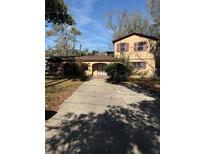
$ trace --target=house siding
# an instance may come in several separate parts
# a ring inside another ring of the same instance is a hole
[[[118,41],[114,43],[114,56],[117,58],[129,58],[129,61],[132,62],[145,61],[146,63],[146,68],[141,70],[136,71],[138,75],[140,74],[144,74],[144,76],[150,77],[154,76],[155,70],[155,62],[154,55],[152,50],[155,45],[156,45],[156,41],[143,37],[135,35],[133,35]],[[143,41],[147,42],[147,46],[145,50],[141,51],[135,51],[135,43]],[[117,45],[121,43],[127,43],[129,44],[128,49],[128,51],[124,52],[117,52]]]

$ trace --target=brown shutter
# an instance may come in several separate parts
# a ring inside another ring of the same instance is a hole
[[[127,50],[127,43],[125,43],[125,53]]]
[[[138,51],[138,43],[135,43],[135,51]]]
[[[146,62],[143,62],[144,67],[142,68],[146,69]]]
[[[129,51],[129,43],[126,43],[126,51]]]
[[[134,51],[137,51],[137,43],[134,43]]]
[[[148,46],[146,41],[143,48],[143,50],[147,50]]]
[[[116,49],[118,53],[119,51],[119,42],[117,45],[117,49]]]

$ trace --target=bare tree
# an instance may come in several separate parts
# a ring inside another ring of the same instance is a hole
[[[58,28],[59,28],[57,32],[58,32],[58,36],[59,36],[57,40],[56,48],[59,52],[60,50],[60,55],[62,56],[66,56],[65,55],[67,56],[70,55],[70,43],[69,43],[71,39],[71,36],[69,30],[69,26],[66,24],[60,24]]]
[[[155,36],[159,38],[160,36],[160,0],[147,0],[147,7],[153,22],[152,27],[154,35]],[[154,54],[155,58],[156,66],[156,74],[154,75],[159,76],[160,76],[160,39],[157,43]]]
[[[151,24],[143,15],[137,12],[129,13],[126,12],[128,11],[121,11],[117,12],[113,11],[111,11],[107,13],[107,18],[106,27],[112,31],[113,33],[113,39],[115,39],[133,32],[136,32],[144,34],[148,34],[150,35],[152,33]]]
[[[81,35],[81,33],[74,25],[71,29],[71,31],[70,31],[73,37],[73,51],[75,51],[75,45],[77,41],[76,38],[77,35]]]
[[[152,24],[154,32],[156,37],[159,37],[160,35],[160,0],[147,0],[147,7],[149,12],[152,19],[153,24]]]
[[[115,25],[113,20],[115,19],[113,19],[115,15],[115,12],[113,11],[109,11],[107,14],[107,22],[106,27],[112,31],[113,33],[113,38],[117,38],[118,36],[118,31],[117,27],[118,27],[116,24]]]
[[[80,35],[81,34],[79,30],[75,27],[72,27],[67,24],[53,24],[51,29],[46,31],[46,37],[55,36],[56,38],[56,48],[58,56],[67,56],[72,55],[74,54],[75,46],[76,41],[77,43],[76,35]]]

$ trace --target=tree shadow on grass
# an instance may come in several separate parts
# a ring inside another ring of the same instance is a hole
[[[91,79],[90,77],[86,76],[82,77],[69,77],[73,80],[71,81],[78,81],[79,80],[83,82],[88,81]]]
[[[64,79],[66,80],[61,80],[57,82],[53,83],[50,84],[45,86],[45,88],[49,87],[60,84],[61,83],[69,81],[71,79]]]
[[[150,91],[145,88],[142,87],[135,84],[134,84],[127,82],[123,82],[119,84],[129,89],[138,93],[143,93],[148,96],[156,98],[159,98],[161,96],[157,93],[155,93]]]
[[[53,83],[51,83],[45,86],[46,88],[49,87],[60,84],[64,82],[66,82],[70,80],[72,81],[70,82],[78,81],[82,81],[83,82],[88,81],[91,79],[88,77],[77,77],[72,76],[68,77],[63,79],[65,80],[60,79],[59,81],[57,80]]]
[[[91,113],[87,114],[76,115],[72,113],[68,113],[65,118],[59,126],[53,127],[48,127],[49,131],[55,129],[59,132],[51,138],[46,140],[46,152],[55,153],[66,153],[73,154],[77,153],[84,154],[128,154],[135,153],[148,154],[156,154],[160,153],[159,149],[160,149],[159,137],[160,133],[159,128],[160,123],[159,114],[159,100],[157,99],[154,101],[143,101],[139,103],[134,103],[128,106],[130,108],[126,108],[119,106],[108,106],[106,111],[104,113],[100,114]]]

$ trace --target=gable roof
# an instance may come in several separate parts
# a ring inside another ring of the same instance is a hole
[[[131,33],[125,36],[119,38],[112,41],[114,43],[121,40],[131,36],[133,35],[137,35],[138,36],[143,37],[157,41],[158,40],[160,40],[158,38],[146,35],[135,32]]]

